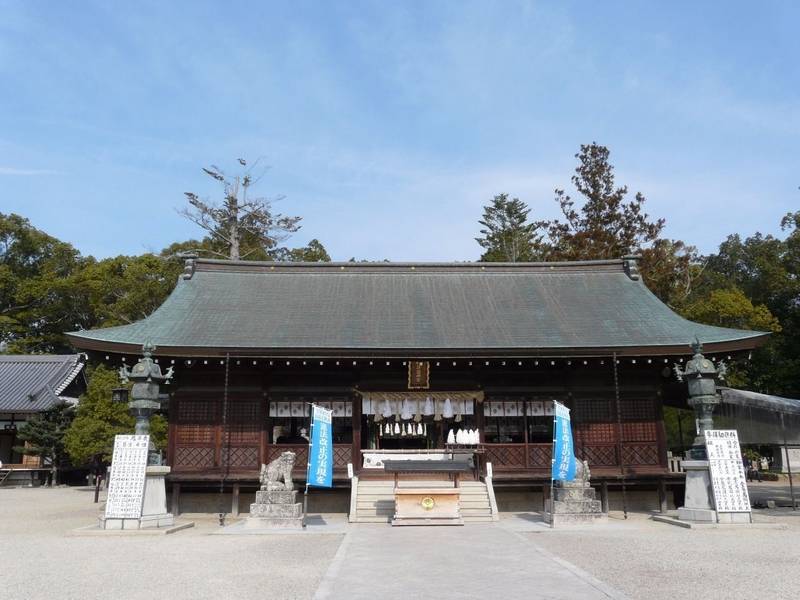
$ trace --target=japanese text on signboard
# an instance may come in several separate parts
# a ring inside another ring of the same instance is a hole
[[[115,438],[108,492],[105,513],[106,518],[137,518],[141,517],[148,453],[149,435],[117,435]]]
[[[717,512],[751,512],[750,502],[737,430],[705,430],[705,436],[712,486],[714,494],[716,508]]]

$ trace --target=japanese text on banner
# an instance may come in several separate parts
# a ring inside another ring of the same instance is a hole
[[[333,452],[332,435],[332,411],[313,404],[312,409],[313,423],[307,479],[308,485],[319,487],[332,487]]]
[[[554,431],[554,461],[552,467],[552,479],[556,480],[571,481],[575,478],[576,464],[574,453],[570,419],[570,411],[565,405],[555,402]]]

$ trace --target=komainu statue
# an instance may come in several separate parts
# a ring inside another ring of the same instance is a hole
[[[261,490],[272,491],[290,491],[294,489],[292,478],[292,472],[296,459],[295,453],[290,451],[286,451],[267,465],[262,465],[260,473],[260,478]],[[283,482],[279,481],[283,478]]]
[[[556,487],[573,488],[586,488],[590,487],[590,479],[591,475],[588,462],[585,460],[581,461],[576,459],[576,466],[574,479],[571,481],[556,481],[555,483]]]
[[[576,480],[580,481],[584,487],[588,487],[589,485],[591,474],[589,467],[588,461],[584,460],[582,461],[577,461],[576,468]]]

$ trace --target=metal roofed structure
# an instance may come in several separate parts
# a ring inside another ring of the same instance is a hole
[[[159,356],[292,355],[331,356],[341,355],[414,356],[566,355],[597,356],[615,352],[619,355],[684,354],[689,342],[698,336],[709,353],[751,349],[766,340],[768,333],[724,328],[693,323],[677,315],[648,290],[638,275],[635,257],[614,260],[550,263],[282,263],[191,259],[171,296],[148,318],[129,325],[69,333],[69,339],[77,348],[118,353],[136,353],[147,340],[157,345]]]
[[[86,358],[81,354],[70,355],[0,355],[0,412],[22,414],[40,412],[67,398],[62,395],[73,382],[84,367]]]

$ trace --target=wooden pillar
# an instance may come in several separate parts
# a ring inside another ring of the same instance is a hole
[[[524,464],[526,469],[530,468],[529,449],[528,418],[528,402],[526,397],[523,397],[523,413],[524,443]]]
[[[352,443],[351,460],[354,469],[354,473],[359,473],[361,468],[361,438],[362,434],[361,430],[362,422],[362,399],[360,395],[356,394],[351,397],[352,407]]]
[[[239,505],[240,489],[240,485],[238,482],[233,484],[232,495],[231,515],[234,517],[239,517]]]
[[[259,464],[268,464],[268,434],[271,424],[271,418],[269,414],[269,407],[270,403],[268,394],[264,391],[263,395],[261,417],[260,437]]]
[[[180,515],[180,498],[181,484],[177,482],[172,483],[171,504],[171,512],[175,518]]]
[[[177,395],[173,393],[170,398],[168,414],[168,432],[166,464],[169,466],[174,466],[175,449],[176,441],[176,424],[179,408],[178,400],[174,397]]]
[[[666,513],[668,509],[667,493],[666,486],[664,479],[660,479],[658,483],[658,489],[659,509],[661,513]]]
[[[604,480],[601,484],[601,505],[603,513],[609,513],[609,505],[608,482]]]

